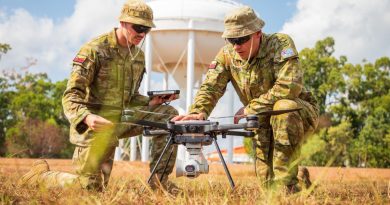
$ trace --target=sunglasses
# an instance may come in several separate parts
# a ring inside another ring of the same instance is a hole
[[[227,38],[227,41],[233,45],[241,45],[245,43],[249,40],[250,40],[251,36],[252,35],[249,35],[245,36],[237,38]]]
[[[133,30],[140,34],[141,33],[145,33],[146,35],[149,31],[150,33],[151,27],[149,27],[137,24],[133,24],[132,26]]]

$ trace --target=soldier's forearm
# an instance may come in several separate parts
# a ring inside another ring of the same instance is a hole
[[[130,102],[130,106],[146,106],[148,105],[150,100],[149,97],[138,94],[137,94],[133,96]]]

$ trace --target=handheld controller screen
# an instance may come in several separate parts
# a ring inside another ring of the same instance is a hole
[[[150,98],[152,98],[156,96],[163,96],[164,98],[168,98],[172,95],[176,94],[180,94],[180,90],[162,90],[160,91],[148,91],[147,93]]]

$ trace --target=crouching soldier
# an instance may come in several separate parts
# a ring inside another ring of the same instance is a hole
[[[134,118],[165,122],[169,119],[169,114],[173,116],[179,114],[173,107],[161,104],[176,99],[177,95],[171,95],[169,99],[157,97],[150,99],[139,94],[140,83],[145,72],[145,64],[144,53],[136,46],[141,43],[154,25],[153,20],[153,14],[151,8],[142,1],[138,0],[129,0],[124,4],[119,19],[120,27],[98,37],[84,45],[73,60],[73,67],[62,101],[65,114],[70,123],[70,141],[76,145],[73,157],[73,163],[76,170],[76,174],[55,171],[51,171],[46,161],[42,160],[36,161],[31,170],[21,178],[19,183],[23,185],[31,185],[40,184],[50,187],[60,187],[76,185],[89,189],[102,190],[107,186],[113,165],[113,157],[119,139],[142,134],[142,127],[119,124],[121,116],[121,109],[113,110],[109,107],[119,107],[123,109],[129,109],[133,108],[168,114],[166,115],[156,115],[135,112]],[[151,184],[152,188],[157,188],[157,185],[161,184],[166,188],[176,188],[173,184],[168,182],[168,175],[172,172],[176,158],[176,148],[160,183],[159,180],[164,171],[164,166],[168,159],[168,155],[163,157],[163,161],[157,169],[157,173]],[[165,145],[167,136],[164,135],[152,138],[152,156],[150,167],[154,166]],[[100,104],[103,106],[88,106]]]

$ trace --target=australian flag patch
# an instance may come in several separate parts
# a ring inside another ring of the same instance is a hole
[[[295,55],[295,53],[293,49],[291,48],[287,48],[283,50],[282,49],[281,55],[283,59],[285,59]]]

